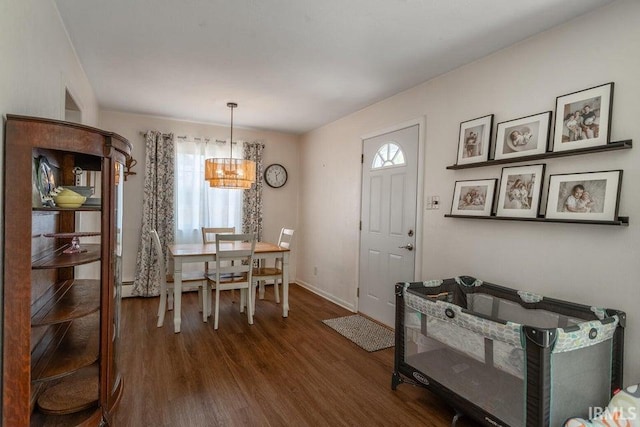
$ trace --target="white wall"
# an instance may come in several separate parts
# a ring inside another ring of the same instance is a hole
[[[1,0],[0,5],[0,115],[4,118],[6,114],[29,115],[57,119],[64,119],[65,86],[71,93],[82,111],[83,123],[95,126],[98,108],[94,93],[70,43],[56,7],[52,0]],[[0,134],[0,169],[4,169],[4,130]],[[0,197],[0,211],[4,214],[3,199]],[[0,182],[3,189],[4,170],[0,175]],[[0,258],[2,258],[3,247],[0,247]],[[0,234],[0,241],[4,241],[4,237]],[[1,286],[3,275],[0,275]]]
[[[133,281],[135,274],[135,264],[141,229],[143,187],[145,164],[145,143],[141,131],[154,130],[181,135],[208,137],[223,140],[229,138],[229,125],[215,125],[167,119],[149,116],[108,111],[101,111],[100,116],[100,127],[117,133],[128,139],[133,145],[132,155],[139,162],[132,170],[138,174],[129,177],[124,186],[124,244],[123,281]],[[288,170],[288,180],[284,187],[273,189],[264,184],[263,196],[264,240],[276,242],[282,227],[297,228],[298,184],[299,179],[298,136],[288,134],[239,128],[234,125],[234,139],[249,141],[261,141],[265,144],[264,157],[265,166],[274,163],[281,163]],[[294,240],[291,258],[291,281],[296,279],[296,253],[297,237],[294,233]]]
[[[50,0],[3,0],[0,4],[0,89],[0,111],[3,115],[8,113],[28,115],[59,119],[64,119],[65,86],[68,87],[78,105],[82,110],[83,124],[96,125],[98,107],[93,91],[71,45],[54,2]]]
[[[439,195],[442,202],[441,210],[423,211],[422,264],[423,279],[443,278],[466,274],[494,283],[580,303],[620,309],[627,312],[625,384],[640,383],[640,319],[637,308],[640,304],[640,194],[636,189],[640,176],[640,147],[622,151],[546,160],[547,174],[618,169],[624,171],[619,215],[630,215],[630,227],[505,221],[489,221],[443,218],[450,210],[454,181],[467,179],[500,178],[500,166],[453,171],[445,167],[455,163],[460,122],[493,113],[496,123],[554,109],[556,96],[615,81],[611,141],[631,139],[640,144],[640,127],[637,120],[640,95],[640,30],[640,1],[628,0],[618,2],[413,88],[303,136],[300,150],[301,176],[297,280],[345,305],[356,306],[357,268],[358,264],[361,136],[420,116],[426,116],[426,140],[424,196]]]

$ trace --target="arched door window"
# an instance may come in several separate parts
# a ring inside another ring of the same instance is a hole
[[[405,159],[404,154],[401,148],[395,143],[390,142],[386,143],[378,150],[373,159],[372,169],[377,169],[394,166],[405,165]]]

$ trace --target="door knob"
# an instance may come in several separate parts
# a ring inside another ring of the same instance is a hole
[[[412,251],[414,247],[413,246],[410,242],[409,244],[403,246],[399,246],[399,248],[403,248],[408,250],[411,251]]]

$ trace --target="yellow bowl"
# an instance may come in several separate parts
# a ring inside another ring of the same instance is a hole
[[[86,197],[78,195],[77,196],[77,192],[76,195],[59,195],[53,197],[55,202],[57,206],[65,208],[77,208],[81,206],[86,201]]]

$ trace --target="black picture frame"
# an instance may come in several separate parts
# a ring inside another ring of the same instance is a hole
[[[491,216],[493,212],[493,208],[497,179],[482,179],[478,180],[470,180],[456,181],[454,187],[453,198],[451,208],[451,215],[482,216]]]
[[[557,152],[598,146],[608,144],[610,139],[614,85],[613,81],[605,84],[586,89],[557,97],[556,102],[554,133],[552,151]]]
[[[483,116],[460,123],[457,157],[457,164],[467,164],[484,162],[488,160],[490,145],[492,134],[494,114]]]
[[[539,210],[543,186],[544,182],[545,164],[533,164],[520,166],[504,167],[501,174],[500,185],[498,192],[498,201],[496,211],[496,216],[501,217],[528,218],[537,218]]]
[[[549,180],[545,218],[569,220],[607,221],[615,221],[618,216],[623,170],[619,170],[558,174],[550,175]]]
[[[543,112],[503,122],[497,124],[494,154],[494,160],[506,159],[547,153],[550,134],[552,111]]]

